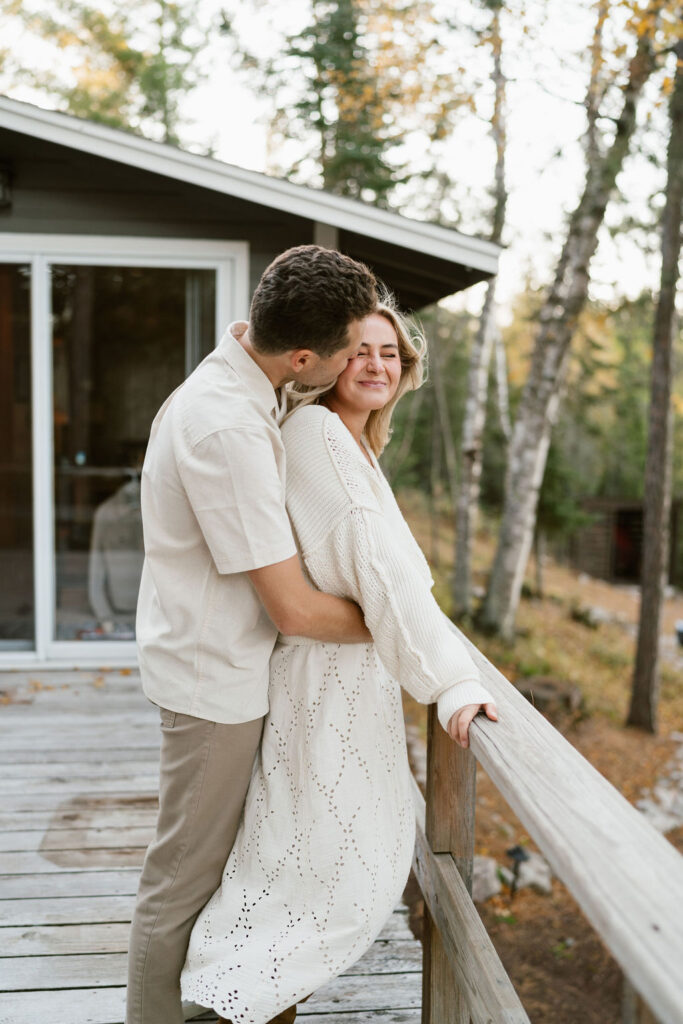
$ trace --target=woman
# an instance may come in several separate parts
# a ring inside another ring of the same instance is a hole
[[[401,514],[376,460],[388,438],[391,413],[400,395],[421,384],[424,338],[411,338],[405,323],[389,303],[365,320],[361,349],[329,391],[309,394],[282,426],[287,456],[287,505],[306,569],[316,587],[357,600],[363,609],[374,644],[342,645],[281,636],[270,661],[270,708],[238,835],[221,884],[195,924],[181,981],[183,997],[212,1008],[235,1024],[293,1021],[296,1003],[354,962],[370,947],[401,895],[411,866],[415,828],[399,683],[421,702],[438,701],[440,723],[466,746],[468,724],[482,705],[494,720],[497,712],[462,642],[452,633],[431,595],[432,580],[426,562]]]

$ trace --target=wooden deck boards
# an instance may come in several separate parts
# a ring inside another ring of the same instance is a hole
[[[0,1024],[123,1024],[127,941],[140,864],[154,828],[159,738],[157,715],[142,695],[136,674],[115,672],[5,673],[0,686]],[[322,988],[300,1009],[301,1024],[420,1024],[421,949],[408,930],[406,909],[398,907],[377,942],[346,974]],[[216,1019],[209,1013],[197,1020]]]

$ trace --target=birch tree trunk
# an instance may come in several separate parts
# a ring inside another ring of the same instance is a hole
[[[439,552],[439,499],[441,468],[442,440],[442,433],[438,413],[438,409],[435,404],[432,410],[431,439],[431,452],[429,505],[430,519],[430,561],[433,568],[438,568],[440,563]]]
[[[447,479],[452,508],[455,509],[458,494],[457,471],[457,460],[443,376],[443,365],[441,347],[439,336],[439,319],[437,310],[437,316],[430,339],[431,358],[430,363],[431,377],[433,384],[439,423]]]
[[[494,349],[497,405],[501,430],[506,441],[509,442],[512,431],[509,406],[509,395],[507,361],[505,349],[500,329],[496,323],[494,335]]]
[[[560,256],[553,284],[541,309],[529,375],[524,388],[510,446],[506,473],[503,518],[495,557],[481,616],[481,627],[508,637],[512,636],[523,579],[533,539],[540,486],[542,482],[553,426],[557,418],[572,336],[586,299],[589,280],[589,264],[597,246],[598,234],[617,175],[621,168],[636,126],[637,101],[654,66],[654,55],[649,33],[643,33],[639,38],[623,93],[623,101],[613,140],[603,153],[595,127],[597,117],[596,78],[593,73],[587,99],[588,125],[586,150],[587,168],[583,195],[569,222],[567,237]],[[607,4],[600,5],[596,34],[599,40]]]
[[[659,635],[662,603],[667,573],[671,500],[672,424],[671,393],[674,330],[676,322],[675,303],[681,242],[681,219],[683,215],[683,40],[676,45],[677,67],[671,102],[671,131],[668,150],[666,199],[662,219],[662,252],[661,285],[654,326],[648,445],[645,474],[644,538],[641,577],[641,599],[638,638],[631,699],[627,723],[654,733],[657,727]]]
[[[461,478],[457,498],[455,525],[455,551],[453,585],[453,604],[455,617],[472,614],[471,563],[479,500],[482,463],[482,441],[485,422],[490,359],[496,331],[495,296],[496,280],[495,276],[488,283],[477,334],[471,353],[468,374],[468,384],[461,445]],[[506,139],[505,100],[506,82],[502,68],[502,42],[500,22],[500,4],[493,5],[490,35],[493,52],[493,78],[495,89],[494,109],[492,117],[492,132],[496,147],[493,225],[490,237],[492,242],[500,243],[504,225],[507,196],[505,181],[505,157]]]
[[[453,608],[455,618],[471,614],[472,609],[471,586],[471,568],[472,552],[477,519],[482,465],[482,439],[485,422],[487,389],[490,359],[493,340],[493,317],[492,312],[495,294],[495,277],[488,284],[476,338],[473,345],[468,373],[468,389],[464,416],[461,449],[461,479],[457,497],[455,524],[455,564],[453,580]]]

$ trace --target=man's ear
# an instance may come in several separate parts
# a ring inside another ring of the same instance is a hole
[[[288,354],[290,367],[293,372],[298,375],[303,371],[312,369],[320,359],[319,355],[308,349],[300,349],[292,351]]]

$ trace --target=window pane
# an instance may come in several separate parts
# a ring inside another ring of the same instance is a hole
[[[0,649],[31,649],[34,645],[33,531],[32,520],[31,379],[30,344],[30,266],[0,263],[0,437],[3,443],[0,458],[0,572],[5,583],[0,589]]]
[[[143,556],[139,493],[139,475],[151,423],[159,407],[191,367],[214,346],[215,271],[201,270],[52,265],[55,480],[56,592],[56,640],[133,639],[136,602]]]

